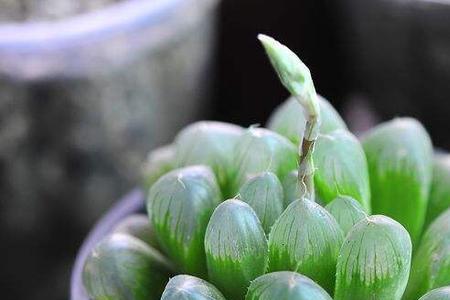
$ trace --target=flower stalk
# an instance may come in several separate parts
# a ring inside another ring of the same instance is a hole
[[[265,49],[270,61],[282,83],[300,104],[303,108],[306,115],[306,124],[303,139],[298,149],[298,176],[300,197],[306,197],[314,201],[314,165],[312,157],[314,146],[319,134],[320,124],[320,109],[318,101],[318,97],[312,80],[310,72],[306,65],[288,48],[269,36],[259,34],[258,38]]]

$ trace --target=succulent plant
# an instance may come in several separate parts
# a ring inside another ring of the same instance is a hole
[[[265,172],[258,174],[251,178],[241,186],[239,193],[239,198],[243,201],[247,203],[253,208],[262,224],[264,231],[268,234],[272,226],[284,209],[284,197],[282,184],[276,175],[271,172]]]
[[[399,118],[374,127],[363,139],[363,146],[368,160],[371,190],[372,194],[372,207],[373,213],[386,215],[400,222],[410,233],[413,243],[416,244],[422,232],[426,211],[432,175],[432,146],[428,134],[419,122],[410,118]]]
[[[351,196],[362,204],[366,212],[370,213],[371,209],[370,200],[370,183],[367,163],[364,151],[358,140],[349,132],[345,130],[336,130],[325,135],[319,136],[313,156],[316,168],[314,179],[317,192],[320,198],[324,203],[328,203],[338,196],[343,195]]]
[[[132,236],[118,233],[107,236],[93,250],[85,263],[83,275],[83,282],[87,292],[92,299],[112,300],[121,299],[152,300],[160,298],[164,285],[167,281],[171,271],[171,266],[163,256],[144,242]]]
[[[415,253],[411,271],[411,275],[405,295],[404,300],[411,300],[416,299],[426,292],[432,289],[445,286],[450,284],[450,208],[435,220],[426,231],[423,236],[420,245]]]
[[[437,217],[443,212],[450,207],[450,154],[444,154],[440,153],[434,155],[433,173],[426,218],[425,227],[426,227]]]
[[[192,124],[184,128],[175,138],[176,152],[175,158],[177,167],[182,167],[200,164],[210,166],[214,172],[221,187],[223,193],[225,197],[232,196],[230,193],[231,176],[230,171],[234,156],[233,150],[236,144],[243,132],[243,128],[233,124],[211,121],[200,121]]]
[[[151,214],[151,218],[154,229],[157,234],[159,243],[164,250],[182,272],[200,276],[206,276],[206,262],[204,250],[204,237],[209,219],[214,209],[221,202],[221,193],[215,177],[210,168],[203,166],[191,166],[169,172],[163,176],[151,187],[147,202],[148,210]]]
[[[225,300],[225,299],[221,292],[215,287],[211,284],[206,281],[196,277],[188,275],[178,275],[170,279],[170,280],[166,286],[163,294],[162,295],[161,300]]]
[[[148,216],[143,214],[134,214],[128,216],[122,220],[119,224],[117,224],[113,230],[114,233],[121,233],[130,235],[135,237],[145,242],[152,247],[156,249],[160,249],[155,232],[151,223]]]
[[[295,98],[296,97],[291,96],[274,110],[267,124],[267,128],[284,136],[293,142],[294,144],[299,145],[302,140],[306,124],[306,118],[304,110]],[[326,134],[335,130],[336,129],[347,129],[347,126],[333,106],[324,98],[318,95],[318,100],[321,118],[320,133]]]
[[[207,261],[209,279],[230,299],[242,299],[245,295],[250,282],[257,277],[265,273],[267,267],[268,255],[268,250],[267,241],[261,224],[256,214],[248,204],[239,200],[227,200],[219,205],[215,210],[208,225],[205,240],[205,246]]]
[[[155,149],[149,153],[147,158],[142,167],[141,173],[141,177],[142,185],[146,191],[149,189],[158,178],[171,170],[175,167],[175,147],[172,145],[167,145]]]
[[[307,277],[295,272],[283,271],[281,272],[274,272],[263,275],[254,280],[249,287],[248,292],[245,298],[247,300],[271,300],[275,299],[290,300],[332,300],[332,299],[327,292],[312,280]]]
[[[448,287],[444,287],[436,289],[435,289],[429,292],[420,298],[419,300],[450,300],[450,286],[446,286]]]
[[[269,272],[288,270],[298,272],[309,277],[315,281],[328,291],[332,293],[335,281],[336,262],[343,239],[343,233],[335,219],[322,207],[316,203],[306,199],[299,199],[290,204],[275,223],[269,235]]]
[[[359,202],[352,198],[348,196],[339,196],[324,207],[335,219],[340,226],[345,236],[349,232],[352,227],[361,220],[367,217],[367,215],[364,209]]]
[[[405,290],[409,274],[411,260],[412,246],[409,234],[401,224],[385,216],[375,215],[360,220],[348,233],[340,251],[337,266],[336,279],[335,300],[359,300],[363,299],[392,300],[400,300]]]

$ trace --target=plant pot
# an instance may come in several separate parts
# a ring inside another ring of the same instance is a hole
[[[94,246],[103,238],[110,233],[115,226],[123,219],[129,215],[139,212],[144,212],[144,194],[141,190],[136,189],[126,195],[105,214],[93,228],[84,241],[77,255],[72,271],[71,279],[70,296],[70,300],[87,300],[89,299],[83,286],[82,279],[82,273],[85,260]]]
[[[47,299],[59,299],[67,288],[62,282],[74,250],[74,246],[111,203],[137,182],[142,161],[151,148],[169,141],[180,128],[204,115],[211,81],[217,0],[123,0],[97,11],[56,21],[44,22],[0,24],[0,150],[0,192],[3,198],[0,219],[0,234],[11,243],[5,253],[0,252],[5,261],[4,281],[11,291],[10,298],[25,299],[38,294]],[[24,268],[28,269],[27,274],[31,279],[28,289],[20,289],[21,272],[16,271]],[[34,260],[25,258],[30,251],[34,253]],[[56,236],[64,236],[64,247]],[[46,276],[41,276],[41,269],[46,269]]]

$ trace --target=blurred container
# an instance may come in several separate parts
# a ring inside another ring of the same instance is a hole
[[[29,269],[27,273],[31,278],[43,270],[55,280],[65,280],[50,268],[49,263],[73,254],[76,242],[115,198],[135,184],[145,155],[152,147],[169,141],[178,129],[202,115],[205,110],[211,81],[217,0],[124,0],[100,10],[58,21],[16,24],[0,24],[0,195],[0,233],[10,244],[7,254],[0,253],[7,260],[2,276],[8,291],[18,286],[25,267],[12,258],[16,255],[25,257],[21,262]],[[55,294],[55,283],[44,285],[42,276],[31,282]],[[58,299],[44,296],[44,292],[36,292],[28,286],[29,295],[42,295],[43,299]],[[34,258],[25,258],[30,251],[34,252]],[[28,298],[18,294],[10,294],[20,299]],[[17,288],[15,292],[27,292]]]
[[[379,0],[369,1],[345,0],[342,5],[341,24],[346,25],[339,41],[347,48],[350,65],[350,71],[357,92],[364,92],[384,119],[390,118],[400,113],[417,117],[423,122],[430,131],[435,142],[441,147],[450,148],[450,138],[447,131],[450,108],[448,101],[450,93],[450,27],[450,0]]]

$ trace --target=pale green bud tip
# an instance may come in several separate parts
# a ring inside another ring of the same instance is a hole
[[[300,103],[306,110],[309,115],[315,117],[319,115],[319,107],[316,92],[311,77],[310,71],[306,65],[302,62],[298,56],[287,47],[269,36],[259,33],[258,38],[262,44],[269,58],[283,85],[288,89],[291,94],[295,96]]]
[[[199,278],[193,276],[187,275],[177,275],[171,279],[167,285],[161,298],[161,300],[225,300],[224,296],[221,293],[217,288],[208,282]]]

